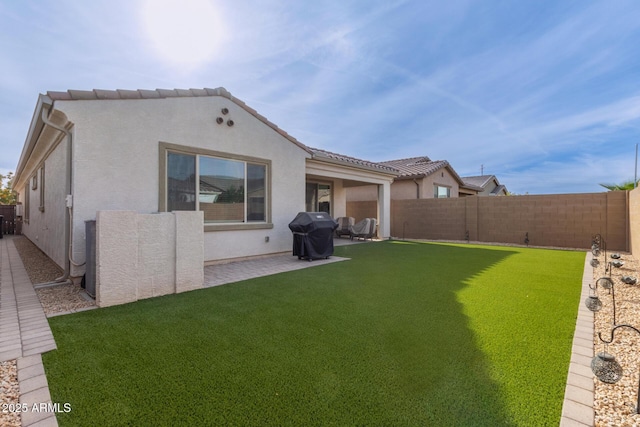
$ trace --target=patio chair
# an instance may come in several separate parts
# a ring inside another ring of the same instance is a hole
[[[335,231],[337,237],[341,237],[345,235],[350,236],[353,227],[355,223],[355,219],[352,217],[340,217],[336,219],[338,223],[338,227]]]
[[[352,241],[354,237],[359,238],[363,238],[365,241],[367,238],[372,239],[376,235],[376,231],[377,221],[375,218],[365,218],[353,226],[351,236]]]

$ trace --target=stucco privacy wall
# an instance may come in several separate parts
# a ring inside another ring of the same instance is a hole
[[[185,212],[150,214],[141,214],[131,211],[98,211],[96,223],[96,298],[98,306],[103,307],[127,303],[141,299],[202,288],[204,284],[204,247],[203,216],[202,212]]]
[[[297,212],[304,210],[305,180],[305,159],[309,154],[230,100],[222,96],[204,96],[152,99],[56,101],[55,108],[63,112],[74,124],[73,188],[74,200],[73,235],[73,253],[76,260],[85,260],[84,220],[95,219],[96,210],[131,210],[143,213],[157,212],[159,208],[159,142],[271,160],[270,190],[272,228],[207,232],[204,237],[205,261],[256,255],[290,250],[291,235],[287,225]],[[225,118],[233,120],[234,126],[220,125],[215,122],[223,107],[229,110]],[[74,269],[72,275],[83,274],[83,269]]]
[[[590,248],[592,234],[599,233],[605,238],[608,248],[623,251],[629,248],[629,221],[627,211],[627,191],[601,193],[492,197],[471,196],[462,198],[443,199],[393,200],[391,204],[391,232],[393,237],[454,240],[465,240],[467,230],[471,241],[524,244],[525,234],[529,234],[529,244],[540,246]],[[349,202],[347,212],[358,218],[375,214],[368,202]]]

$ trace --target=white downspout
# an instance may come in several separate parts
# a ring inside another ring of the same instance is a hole
[[[84,263],[75,263],[72,256],[72,231],[73,227],[72,220],[72,135],[70,131],[63,127],[58,126],[49,120],[47,116],[47,112],[43,107],[42,112],[42,120],[44,124],[64,133],[67,140],[67,150],[66,167],[67,173],[65,187],[66,199],[66,204],[67,208],[65,214],[65,253],[67,253],[63,276],[57,278],[52,282],[38,285],[42,286],[60,284],[73,283],[69,278],[70,274],[71,264],[78,266],[84,265]]]

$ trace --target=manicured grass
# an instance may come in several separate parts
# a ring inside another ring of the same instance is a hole
[[[314,425],[437,426],[558,425],[579,299],[584,253],[520,248],[401,242],[385,242],[336,248],[336,254],[352,260],[209,289],[49,319],[59,348],[43,356],[53,401],[72,404],[72,412],[58,414],[59,425]]]

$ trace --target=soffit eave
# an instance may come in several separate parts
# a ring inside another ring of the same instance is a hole
[[[25,166],[36,145],[38,138],[44,127],[44,123],[42,119],[42,113],[43,109],[48,109],[53,105],[53,101],[46,95],[40,94],[30,123],[29,128],[17,166],[14,177],[14,188],[21,186],[22,182],[24,179],[23,175]]]
[[[387,182],[391,183],[396,175],[375,170],[372,170],[368,168],[356,167],[339,162],[314,159],[306,159],[306,174],[320,176],[324,176],[332,178],[344,179],[362,182],[379,183]]]

